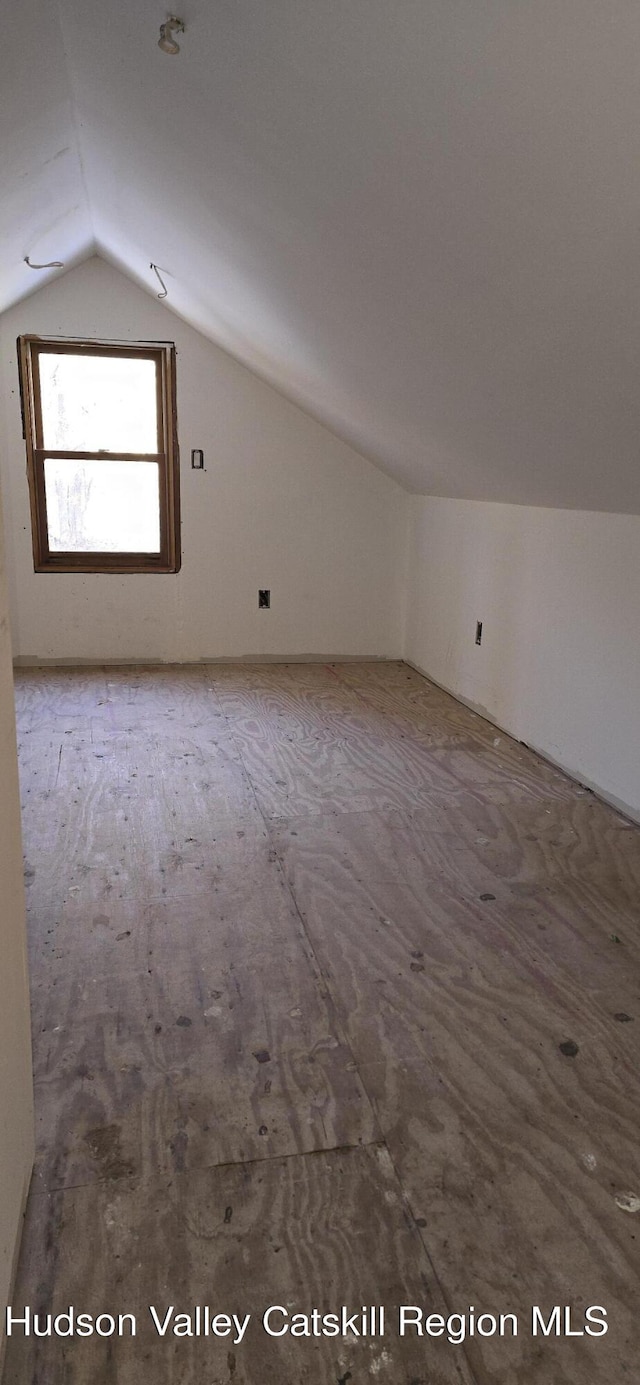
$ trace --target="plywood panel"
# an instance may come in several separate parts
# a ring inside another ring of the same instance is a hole
[[[27,1302],[57,1309],[74,1304],[136,1313],[140,1334],[133,1340],[46,1341],[11,1339],[3,1385],[24,1385],[25,1380],[65,1385],[70,1381],[137,1385],[141,1378],[171,1385],[324,1385],[375,1378],[382,1385],[473,1385],[461,1352],[436,1338],[427,1343],[398,1337],[394,1329],[397,1305],[411,1302],[446,1312],[443,1297],[416,1230],[407,1218],[402,1194],[386,1150],[381,1146],[211,1170],[136,1183],[122,1177],[96,1187],[32,1198],[19,1293]],[[265,1308],[280,1303],[291,1313],[328,1312],[342,1305],[387,1304],[388,1328],[385,1338],[268,1338],[259,1326]],[[191,1313],[195,1304],[208,1304],[214,1312],[253,1315],[245,1337],[237,1346],[230,1339],[156,1337],[148,1311],[150,1303],[164,1315],[168,1304]]]
[[[94,1291],[112,1283],[112,1228],[142,1264],[197,1289],[205,1276],[193,1188],[269,1188],[255,1204],[255,1236],[267,1236],[266,1260],[253,1272],[254,1242],[237,1245],[260,1293],[327,1293],[340,1281],[325,1213],[313,1212],[313,1252],[298,1197],[316,1207],[316,1180],[341,1205],[348,1282],[388,1284],[397,1212],[428,1285],[432,1268],[450,1310],[516,1311],[524,1327],[516,1341],[473,1339],[463,1347],[386,1343],[387,1357],[280,1348],[220,1359],[219,1380],[318,1382],[377,1377],[405,1385],[473,1379],[477,1385],[570,1385],[631,1379],[638,1348],[634,1289],[640,1274],[634,1195],[640,1196],[638,1065],[640,1057],[640,831],[594,797],[402,665],[355,664],[158,669],[21,674],[22,765],[39,1133],[37,1192],[26,1238],[20,1292],[28,1295],[38,1257],[67,1295],[73,1287],[80,1221],[97,1217]],[[532,1303],[573,1305],[579,1314],[589,1302],[606,1305],[613,1325],[606,1339],[535,1340],[525,1328]],[[43,1345],[35,1366],[52,1385],[110,1380],[115,1356],[57,1356]],[[158,1384],[200,1378],[203,1356],[193,1352],[150,1357]],[[225,1218],[204,1236],[207,1252],[230,1264]],[[36,1358],[13,1344],[8,1379],[29,1378]],[[62,1258],[57,1263],[45,1246],[45,1208],[53,1211]],[[118,1381],[133,1378],[135,1352],[118,1356]],[[286,1204],[290,1259],[283,1261]],[[367,1203],[374,1183],[385,1207]],[[166,1236],[158,1191],[169,1209]]]
[[[381,880],[371,814],[353,852],[338,820],[297,820],[278,829],[279,850],[358,1065],[416,1217],[424,1221],[426,1242],[453,1301],[511,1301],[523,1315],[530,1303],[608,1303],[614,1326],[606,1345],[583,1342],[567,1367],[566,1344],[521,1343],[516,1356],[489,1342],[472,1360],[481,1380],[509,1379],[578,1381],[605,1368],[612,1378],[624,1378],[629,1345],[637,1334],[634,1303],[640,1260],[633,1219],[615,1200],[640,1184],[637,1138],[640,1104],[635,1076],[640,1038],[640,973],[637,928],[627,916],[628,946],[607,931],[593,873],[588,888],[579,880],[537,877],[541,895],[509,897],[508,887],[463,847],[447,860],[448,832],[426,830],[422,814],[377,823],[379,842],[394,836],[395,879]]]
[[[201,946],[168,966],[152,962],[141,974],[126,970],[70,986],[64,980],[36,997],[34,1041],[40,1136],[37,1171],[45,1187],[72,1186],[110,1176],[117,1145],[117,1165],[137,1174],[267,1158],[279,1154],[370,1143],[378,1131],[370,1104],[356,1073],[353,1057],[337,1026],[329,995],[299,943],[228,960]]]

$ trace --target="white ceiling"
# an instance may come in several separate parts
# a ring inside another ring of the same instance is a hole
[[[152,259],[166,271],[170,307],[315,414],[411,489],[428,493],[549,505],[640,511],[640,9],[637,0],[233,0],[185,0],[180,56],[168,58],[157,47],[159,26],[169,12],[154,0],[24,0],[12,8],[3,0],[0,63],[0,308],[47,281],[23,265],[23,256],[72,264],[97,249],[153,293]]]

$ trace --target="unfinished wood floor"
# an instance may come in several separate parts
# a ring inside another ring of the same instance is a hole
[[[640,830],[402,664],[220,666],[19,672],[17,682],[30,938],[38,1150],[13,1307],[138,1314],[137,1339],[10,1339],[4,1376],[9,1385],[361,1385],[623,1385],[636,1380],[639,1359],[640,1173],[638,1061],[640,1042]],[[270,1303],[298,1312],[385,1303],[388,1325],[384,1340],[266,1337],[258,1321]],[[394,1314],[401,1303],[436,1312],[516,1313],[519,1337],[399,1339]],[[147,1310],[209,1305],[214,1313],[255,1314],[244,1341],[157,1337]],[[608,1309],[606,1337],[532,1337],[531,1306],[572,1305],[574,1331],[589,1304]]]

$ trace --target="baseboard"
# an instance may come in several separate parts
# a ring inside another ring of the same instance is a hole
[[[586,777],[573,767],[554,757],[545,750],[529,741],[519,742],[512,732],[492,716],[488,709],[473,702],[435,678],[416,662],[406,657],[402,660],[427,680],[465,706],[514,741],[524,744],[548,764],[560,770],[581,787],[585,788],[620,814],[635,824],[640,824],[640,811],[607,791],[600,785]]]
[[[82,657],[47,657],[36,655],[18,655],[13,660],[14,668],[42,667],[71,667],[188,666],[226,664],[277,664],[310,663],[330,664],[345,663],[402,662],[401,655],[371,654],[333,654],[313,653],[291,654],[261,654],[217,655],[201,656],[196,659],[167,659],[160,657],[102,657],[98,658]]]

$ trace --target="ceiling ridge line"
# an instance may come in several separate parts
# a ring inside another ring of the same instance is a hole
[[[63,0],[56,0],[55,9],[60,33],[65,71],[69,92],[69,101],[72,127],[76,142],[76,149],[91,236],[91,248],[87,254],[96,253],[97,247],[96,219],[87,177],[85,155],[81,133],[82,123],[79,112],[79,104],[76,84],[68,49],[63,14]]]

